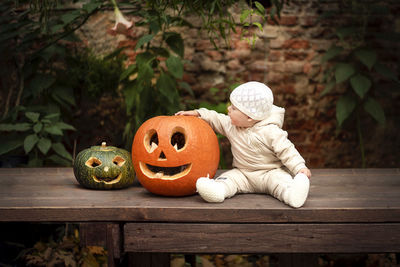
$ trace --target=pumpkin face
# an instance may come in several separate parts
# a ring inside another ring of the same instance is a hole
[[[189,116],[159,116],[150,119],[140,126],[135,136],[132,147],[132,158],[136,174],[141,184],[149,191],[156,194],[168,196],[182,196],[194,194],[197,191],[195,185],[198,178],[207,176],[212,177],[215,175],[219,161],[219,147],[217,138],[211,127],[200,118]]]
[[[84,187],[94,189],[118,189],[127,187],[133,183],[134,179],[134,173],[130,153],[126,150],[107,145],[103,142],[102,146],[94,146],[79,152],[74,162],[74,174],[78,182]]]

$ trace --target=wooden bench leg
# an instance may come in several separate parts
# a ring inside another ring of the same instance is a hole
[[[131,253],[127,253],[128,259],[128,266],[131,267],[169,267],[170,265],[170,254],[166,253],[135,253],[129,252]]]
[[[119,224],[113,223],[80,223],[80,240],[81,246],[100,246],[105,248],[108,252],[108,266],[111,267],[118,266],[121,257],[121,245],[122,247],[121,238],[121,233]]]

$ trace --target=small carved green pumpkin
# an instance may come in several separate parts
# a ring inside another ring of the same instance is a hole
[[[126,150],[111,146],[107,146],[104,141],[101,146],[92,146],[92,147],[81,151],[77,156],[74,162],[74,174],[78,182],[84,187],[94,189],[118,189],[130,186],[134,180],[134,171],[130,153]]]

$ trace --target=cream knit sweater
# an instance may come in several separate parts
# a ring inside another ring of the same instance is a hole
[[[287,138],[288,134],[282,128],[285,110],[277,106],[273,106],[270,117],[257,123],[253,127],[247,128],[242,128],[232,125],[229,116],[202,108],[197,110],[203,120],[209,123],[212,128],[217,132],[227,137],[231,144],[231,148],[233,156],[233,167],[246,171],[258,171],[263,170],[267,172],[285,166],[293,175],[297,174],[299,170],[306,167],[304,160],[291,142]]]

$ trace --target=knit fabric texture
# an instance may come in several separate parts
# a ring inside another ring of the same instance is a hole
[[[232,104],[236,107],[242,112],[251,118],[255,120],[262,120],[268,117],[270,113],[273,103],[273,95],[271,89],[263,83],[253,81],[242,84],[233,90],[230,96],[230,100]]]

